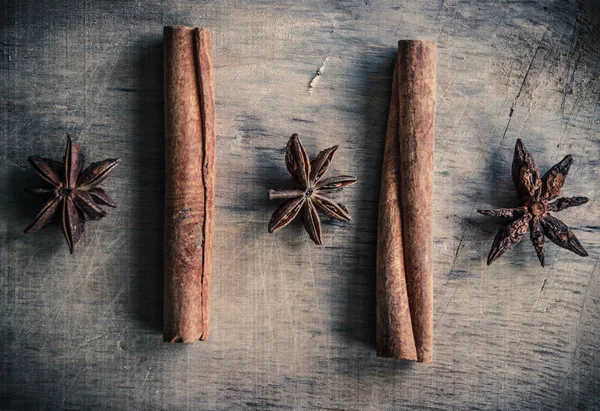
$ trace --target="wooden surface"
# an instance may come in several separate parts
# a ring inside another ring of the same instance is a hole
[[[12,410],[95,409],[376,409],[600,409],[600,264],[599,255],[600,10],[597,1],[466,1],[278,1],[157,2],[12,1],[0,4],[0,182],[0,408]],[[425,38],[438,43],[438,83],[434,191],[434,364],[425,365],[375,358],[375,259],[378,189],[396,43],[401,38]],[[217,192],[210,342],[187,345],[162,344],[162,227],[164,180],[162,26],[174,24],[208,27],[212,32],[217,106]],[[515,138],[522,137],[543,172],[569,152],[575,159],[563,193],[591,197],[587,205],[560,213],[591,255],[584,259],[550,244],[543,270],[528,239],[488,268],[485,259],[500,222],[476,214],[475,209],[515,204],[516,196],[509,173]],[[80,141],[89,162],[119,156],[123,162],[103,186],[120,205],[103,220],[90,223],[74,257],[69,254],[58,226],[27,236],[21,234],[42,202],[22,189],[40,182],[25,158],[36,153],[60,159],[68,132]],[[360,183],[337,194],[354,216],[352,224],[325,224],[323,247],[314,246],[297,222],[275,234],[267,234],[267,222],[277,203],[267,201],[267,189],[290,187],[283,156],[286,140],[297,131],[310,154],[340,143],[331,171],[358,176]]]

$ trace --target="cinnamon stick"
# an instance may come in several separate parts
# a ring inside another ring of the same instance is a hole
[[[166,172],[165,191],[164,286],[163,337],[165,342],[189,342],[207,339],[209,334],[209,309],[214,207],[215,141],[215,106],[211,54],[210,34],[206,29],[176,26],[164,28],[165,124],[165,140]]]
[[[377,273],[376,290],[377,308],[376,343],[378,356],[398,358],[417,361],[417,354],[411,320],[404,265],[402,229],[402,220],[400,204],[399,157],[398,122],[399,106],[397,82],[397,66],[394,73],[382,170],[377,245]]]
[[[377,355],[423,362],[432,362],[433,340],[432,211],[433,162],[435,111],[436,65],[436,47],[434,43],[423,41],[400,41],[394,75],[383,164],[379,214],[377,261]]]

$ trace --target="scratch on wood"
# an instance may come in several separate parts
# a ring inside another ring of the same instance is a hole
[[[321,76],[323,75],[326,62],[328,61],[329,57],[326,57],[316,72],[316,73],[311,80],[308,86],[308,90],[309,96],[314,91]]]
[[[151,369],[151,367],[149,367],[147,371],[146,375],[142,384],[141,389],[143,389],[148,379]]]
[[[545,285],[547,281],[547,278],[545,278],[542,285],[540,291],[540,295],[543,292]]]
[[[571,63],[578,44],[581,30],[580,18],[581,17],[577,16],[573,25],[573,30],[570,42],[569,49],[567,56],[567,65],[565,75],[564,77],[565,79],[563,87],[562,99],[560,108],[563,115],[564,113],[564,108],[566,101],[567,96],[572,89],[572,85],[574,78],[577,66],[579,62],[580,56],[578,56],[573,65]],[[567,81],[567,76],[569,78]]]
[[[514,99],[510,109],[508,118],[502,137],[501,141],[503,141],[506,137],[507,132],[510,125],[513,113],[517,103],[524,88],[529,75],[530,71],[537,56],[539,50],[544,40],[545,35],[547,31],[547,27],[546,27],[537,46],[535,50],[532,58],[529,64],[522,81],[518,93]]]
[[[537,297],[533,304],[532,311],[536,308],[538,302],[542,294],[544,289],[547,282],[547,278],[544,278],[544,279]]]
[[[86,345],[94,341],[102,338],[109,334],[108,333],[108,332],[102,334],[85,340],[83,344],[84,345]]]

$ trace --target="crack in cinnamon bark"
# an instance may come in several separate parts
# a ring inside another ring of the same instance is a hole
[[[210,41],[210,34],[206,29],[177,26],[164,28],[165,88],[165,148],[166,160],[165,209],[165,270],[163,338],[165,342],[189,342],[208,339],[210,319],[209,310],[214,210],[215,128],[215,110]]]

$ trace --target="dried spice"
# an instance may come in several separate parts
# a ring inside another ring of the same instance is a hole
[[[437,46],[434,42],[418,40],[399,40],[394,73],[391,88],[391,95],[387,129],[382,165],[378,222],[376,277],[376,342],[377,356],[429,363],[433,361],[434,341],[433,300],[433,238],[432,231],[435,128]]]
[[[587,256],[588,254],[573,233],[563,222],[552,216],[549,212],[558,212],[570,207],[582,205],[588,202],[588,197],[566,197],[556,198],[559,196],[569,169],[573,162],[573,158],[570,154],[566,156],[558,163],[552,167],[541,177],[537,166],[531,155],[525,148],[521,140],[517,138],[512,165],[512,178],[517,189],[522,206],[514,208],[503,208],[491,210],[478,210],[479,213],[489,216],[500,217],[513,220],[497,233],[488,257],[488,265],[521,241],[529,226],[531,239],[542,266],[544,266],[544,238],[547,237],[554,243],[581,256]]]
[[[98,185],[107,178],[109,174],[119,163],[119,159],[110,159],[93,163],[83,171],[84,157],[80,151],[79,143],[74,143],[68,135],[66,150],[63,163],[37,156],[29,156],[28,160],[35,170],[52,187],[31,188],[26,191],[49,197],[38,214],[33,221],[24,231],[33,232],[40,230],[56,219],[60,218],[62,222],[62,228],[71,254],[84,231],[86,220],[95,220],[105,217],[106,211],[99,206],[117,207],[115,203]]]
[[[310,161],[302,144],[297,134],[292,134],[286,148],[285,162],[288,170],[296,186],[296,190],[269,190],[269,199],[287,199],[273,214],[268,227],[270,233],[287,226],[300,212],[306,230],[313,241],[318,245],[322,245],[321,223],[317,211],[319,210],[331,218],[343,221],[350,221],[351,218],[346,208],[341,204],[336,203],[324,196],[326,192],[355,184],[358,180],[354,177],[345,175],[320,179],[330,167],[333,156],[337,149],[337,145],[321,151],[314,160]]]
[[[216,141],[215,128],[215,94],[210,33],[205,27],[165,26],[163,32],[164,58],[165,160],[165,201],[164,256],[163,342],[182,343],[208,340],[210,329],[210,301],[215,200]]]

